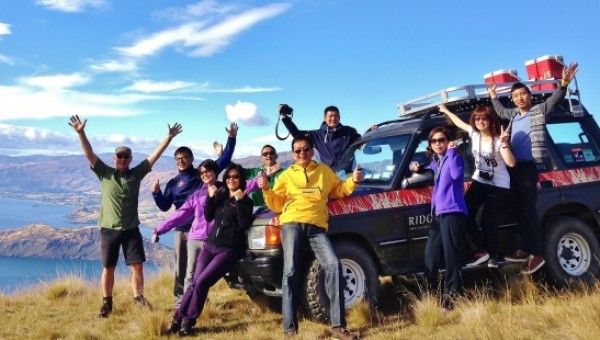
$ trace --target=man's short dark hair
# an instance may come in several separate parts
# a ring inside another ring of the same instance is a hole
[[[300,141],[305,141],[313,148],[312,142],[310,137],[308,135],[304,134],[300,134],[293,138],[291,145],[292,152],[294,149],[294,144]]]
[[[330,105],[332,106],[327,106],[324,110],[324,116],[326,115],[328,111],[333,111],[337,113],[339,116],[340,112],[337,106]]]
[[[180,146],[182,147],[177,148],[174,153],[174,157],[178,156],[176,155],[179,154],[183,154],[193,158],[193,154],[191,149],[190,148],[185,146]]]
[[[512,85],[510,91],[512,95],[513,90],[514,91],[522,88],[526,89],[527,93],[531,95],[531,90],[524,84],[520,82],[518,82]]]
[[[265,148],[271,148],[276,155],[277,153],[277,152],[275,148],[271,145],[269,144],[265,144],[261,149],[261,154],[262,152]]]

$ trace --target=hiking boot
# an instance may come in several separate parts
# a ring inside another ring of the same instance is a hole
[[[512,254],[513,255],[505,256],[505,260],[509,262],[521,263],[526,262],[529,258],[529,253],[519,249]]]
[[[193,335],[192,328],[192,324],[188,321],[184,320],[181,324],[181,327],[178,333],[178,335],[182,337],[186,336],[190,336]]]
[[[296,339],[298,334],[296,331],[289,331],[284,333],[284,337],[286,340],[291,339]]]
[[[498,268],[498,261],[496,257],[491,257],[487,262],[488,269],[489,268]]]
[[[180,331],[181,327],[181,321],[173,320],[171,323],[171,324],[167,331],[170,334],[176,334]]]
[[[521,270],[521,274],[528,275],[533,273],[540,269],[545,263],[544,257],[540,256],[535,256],[531,255]]]
[[[102,306],[98,315],[99,318],[106,318],[111,314],[112,310],[112,303],[105,301]]]
[[[471,260],[465,265],[468,267],[473,267],[477,266],[486,262],[490,257],[488,253],[484,251],[482,251],[475,253],[475,254]]]
[[[355,335],[346,328],[340,327],[335,327],[331,329],[331,339],[338,340],[351,340],[360,339]]]
[[[145,298],[143,295],[139,295],[139,296],[134,297],[134,305],[152,310],[152,306],[150,304]]]

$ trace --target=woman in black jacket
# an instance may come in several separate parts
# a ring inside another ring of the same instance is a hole
[[[205,243],[204,247],[198,256],[192,284],[185,293],[181,301],[181,305],[175,312],[169,333],[179,332],[180,336],[190,335],[196,320],[201,314],[209,289],[230,270],[242,253],[245,245],[245,230],[251,226],[252,218],[253,203],[245,193],[246,181],[244,169],[239,164],[231,163],[226,169],[224,177],[225,185],[218,189],[215,185],[209,186],[204,215],[207,221],[215,220],[213,228]]]

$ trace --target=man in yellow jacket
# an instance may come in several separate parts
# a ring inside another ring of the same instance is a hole
[[[308,243],[320,265],[324,269],[327,294],[330,301],[330,315],[332,339],[353,339],[357,338],[346,328],[345,322],[343,292],[343,281],[341,277],[341,265],[326,234],[328,227],[328,212],[327,203],[329,198],[342,198],[351,194],[364,177],[357,165],[350,178],[342,182],[327,165],[313,161],[314,151],[309,138],[303,134],[293,138],[292,145],[294,163],[279,176],[273,188],[270,188],[264,176],[258,179],[258,185],[262,189],[265,203],[274,212],[281,213],[279,220],[282,226],[281,235],[284,258],[284,264],[282,285],[283,295],[283,326],[286,336],[298,333],[298,323],[296,314],[299,297],[301,270],[305,244]]]

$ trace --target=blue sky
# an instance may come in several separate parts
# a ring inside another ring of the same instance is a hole
[[[67,0],[1,0],[0,5],[0,154],[10,155],[82,153],[75,135],[67,124],[69,115],[76,114],[88,119],[87,132],[96,153],[111,151],[119,144],[130,145],[135,152],[150,152],[166,134],[168,123],[180,122],[185,131],[173,141],[173,146],[190,145],[199,159],[212,155],[211,145],[214,140],[225,141],[225,128],[232,119],[240,125],[236,157],[258,154],[262,144],[269,143],[284,151],[289,151],[289,140],[279,143],[274,136],[277,105],[285,102],[295,108],[294,120],[300,128],[313,129],[321,124],[323,107],[336,104],[341,110],[342,123],[353,126],[362,133],[370,124],[397,118],[397,103],[448,87],[482,82],[482,74],[501,69],[516,69],[521,77],[526,78],[524,61],[545,55],[563,55],[566,62],[577,61],[580,65],[578,79],[583,103],[593,115],[600,110],[600,25],[596,22],[600,7],[599,1],[407,1],[307,0],[297,1]]]

